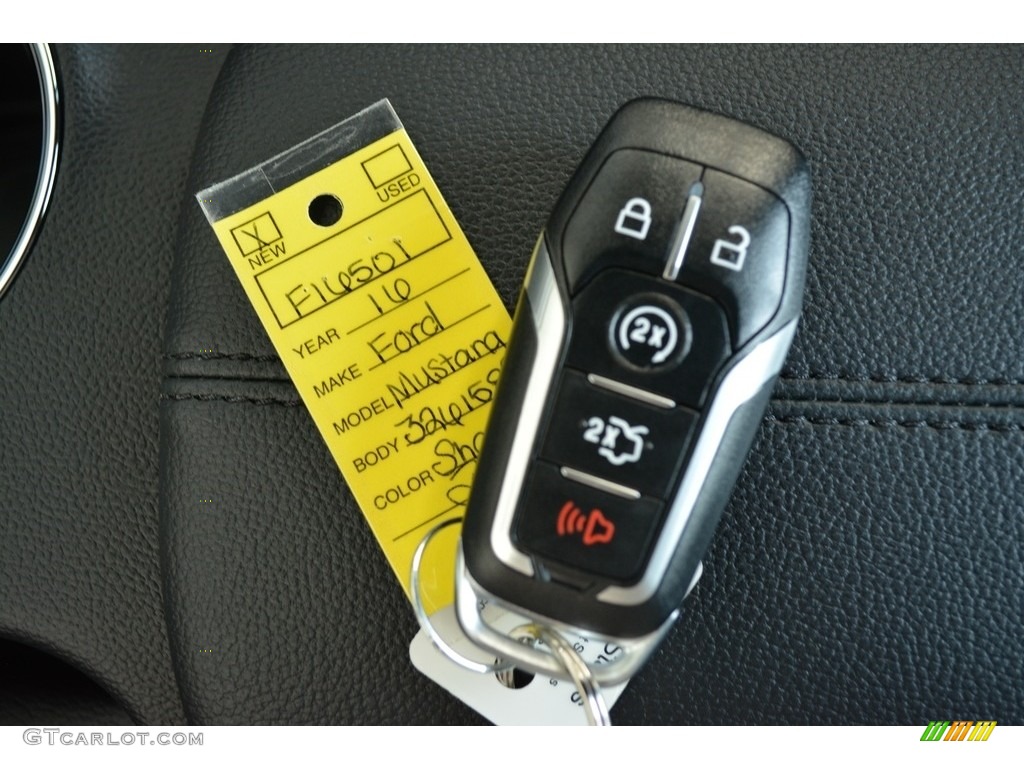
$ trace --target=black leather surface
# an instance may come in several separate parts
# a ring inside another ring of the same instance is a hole
[[[474,48],[288,48],[236,49],[228,60],[205,119],[189,188],[193,191],[249,167],[388,95],[506,302],[511,307],[534,239],[564,183],[610,113],[634,95],[660,95],[729,114],[792,140],[810,160],[816,190],[805,316],[772,406],[681,623],[612,713],[622,723],[907,723],[956,718],[1024,722],[1022,576],[1024,544],[1024,272],[1021,255],[1024,160],[1024,55],[1016,48]],[[416,623],[200,212],[195,204],[185,212],[174,271],[161,422],[164,562],[172,647],[188,717],[197,722],[479,722],[478,718],[411,669],[405,652]]]
[[[161,343],[175,233],[197,126],[224,53],[200,54],[197,46],[161,47],[59,46],[56,50],[64,118],[61,162],[49,213],[39,240],[0,307],[0,635],[43,649],[91,675],[140,722],[180,722],[185,719],[173,676],[161,599],[158,554],[158,403]],[[75,702],[91,708],[71,679],[61,703],[61,688],[41,679],[34,696],[30,685],[1,691],[5,721],[31,723],[59,715],[67,722],[118,722],[106,705],[77,720],[69,713]]]

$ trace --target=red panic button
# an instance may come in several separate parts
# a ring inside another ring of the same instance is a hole
[[[527,480],[527,489],[521,500],[512,531],[514,544],[523,552],[569,575],[569,569],[614,583],[625,584],[639,575],[646,561],[663,506],[660,500],[646,496],[634,499],[620,496],[564,476],[560,467],[539,459]]]

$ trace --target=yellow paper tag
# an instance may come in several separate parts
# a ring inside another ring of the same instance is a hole
[[[276,159],[197,195],[236,274],[407,594],[412,553],[431,524],[462,515],[510,330],[510,317],[389,103],[382,102]],[[428,612],[452,602],[454,537],[442,537],[420,574]],[[332,198],[341,203],[341,218],[326,227],[313,222],[338,213]],[[307,175],[295,168],[320,168]],[[375,129],[358,131],[376,120]]]

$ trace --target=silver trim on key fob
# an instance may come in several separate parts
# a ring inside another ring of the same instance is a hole
[[[543,232],[538,240],[525,281],[525,290],[534,326],[538,329],[538,348],[512,445],[491,531],[491,545],[498,559],[511,568],[531,577],[534,573],[530,558],[514,547],[510,537],[510,533],[520,490],[532,456],[533,448],[549,389],[553,384],[565,332],[567,314],[560,297]]]

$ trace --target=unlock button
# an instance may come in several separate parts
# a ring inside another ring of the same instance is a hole
[[[564,261],[571,293],[575,294],[605,268],[614,266],[658,276],[664,269],[675,229],[682,215],[689,189],[701,176],[701,166],[655,152],[636,149],[619,149],[607,158],[566,223],[562,245]]]
[[[727,311],[734,348],[738,348],[766,325],[777,310],[784,286],[789,228],[788,212],[781,200],[771,193],[739,178],[709,169],[703,177],[704,193],[693,237],[688,248],[678,281],[718,300]]]

